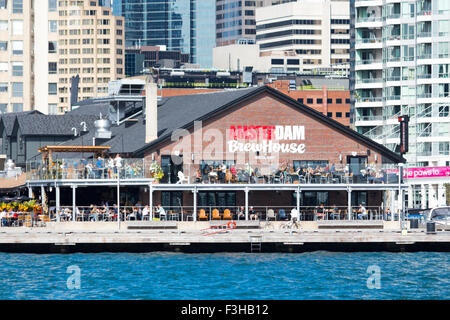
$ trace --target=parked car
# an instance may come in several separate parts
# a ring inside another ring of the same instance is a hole
[[[437,226],[441,226],[450,227],[450,207],[436,207],[438,208],[433,208],[428,212],[427,217],[427,221],[431,221],[435,222]]]

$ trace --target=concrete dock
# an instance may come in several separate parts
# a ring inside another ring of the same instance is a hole
[[[43,253],[104,252],[150,252],[154,251],[197,252],[303,252],[320,250],[335,251],[390,251],[394,252],[413,251],[450,251],[450,230],[438,231],[433,234],[427,234],[424,228],[400,230],[398,221],[344,221],[340,222],[324,221],[318,222],[314,221],[300,222],[296,227],[283,222],[238,221],[230,227],[222,222],[182,222],[162,221],[140,222],[122,222],[119,227],[118,222],[83,222],[49,223],[41,227],[0,228],[0,252]]]

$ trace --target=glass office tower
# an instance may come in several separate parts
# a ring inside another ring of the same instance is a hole
[[[191,58],[191,63],[196,63],[203,67],[212,67],[212,50],[215,45],[215,0],[110,0],[115,15],[121,15],[125,17],[125,39],[127,47],[134,46],[144,46],[165,45],[168,50],[178,50],[184,53],[189,53]]]

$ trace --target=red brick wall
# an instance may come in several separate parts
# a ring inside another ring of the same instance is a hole
[[[346,161],[346,156],[356,151],[358,155],[366,155],[369,148],[355,141],[336,129],[332,128],[325,124],[311,118],[307,114],[300,112],[296,109],[285,104],[268,93],[263,93],[249,101],[245,102],[242,108],[236,107],[218,116],[203,123],[203,133],[210,129],[220,130],[224,138],[223,145],[223,151],[227,150],[228,130],[232,125],[301,125],[305,126],[305,141],[298,141],[298,143],[305,143],[307,151],[303,154],[280,154],[280,161],[287,161],[292,165],[292,160],[327,160],[331,163],[339,164],[339,154],[342,153],[344,165]],[[161,154],[171,154],[172,149],[180,142],[169,142],[159,146]],[[184,151],[184,163],[189,163],[191,160],[191,154]],[[369,162],[374,162],[374,157],[375,153],[372,149],[369,158]],[[151,157],[152,152],[158,151],[155,149],[146,151],[146,157]],[[228,159],[223,155],[219,155],[216,160]],[[203,141],[203,148],[206,148],[211,143]],[[200,155],[195,155],[196,163],[202,158]],[[191,133],[191,144],[194,145],[194,139]],[[378,161],[381,162],[381,157],[378,153]],[[159,156],[155,152],[156,159],[159,160]]]

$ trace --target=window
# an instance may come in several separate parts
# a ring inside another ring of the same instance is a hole
[[[333,102],[331,101],[334,101],[330,98],[327,99],[327,104],[332,104]]]
[[[49,41],[48,44],[48,53],[56,53],[56,48],[57,44],[56,41]]]
[[[287,59],[287,64],[290,65],[298,65],[300,64],[299,59]]]
[[[8,92],[8,83],[4,82],[1,82],[0,85],[0,93],[4,93]]]
[[[49,22],[49,32],[53,33],[57,32],[57,20],[51,20],[47,21]]]
[[[350,112],[346,112],[345,115],[346,118],[350,118]]]
[[[338,98],[337,100],[336,98],[336,104],[342,104],[342,99]]]
[[[313,99],[311,98],[307,98],[307,104],[313,104]]]
[[[295,171],[299,168],[305,169],[310,168],[317,169],[315,168],[320,167],[324,168],[328,166],[328,160],[294,160],[293,163],[294,171]]]
[[[57,83],[49,83],[48,86],[48,94],[51,95],[56,95],[57,93]]]
[[[332,117],[332,112],[327,112],[327,117]]]
[[[15,76],[23,76],[23,62],[13,62],[12,65],[12,75]]]
[[[49,62],[48,65],[49,74],[57,74],[57,63],[55,62]]]
[[[297,100],[298,102],[303,104],[304,103],[304,99],[302,98],[298,98]]]
[[[57,104],[50,104],[48,105],[49,107],[49,114],[57,114]]]
[[[13,103],[13,112],[23,112],[23,104],[21,103]]]
[[[7,51],[7,46],[8,42],[6,41],[0,41],[0,51]]]
[[[7,111],[7,104],[3,103],[1,104],[0,105],[0,114],[8,112]]]
[[[11,0],[13,1],[12,8],[12,12],[15,13],[22,13],[23,11],[23,0]]]
[[[439,117],[447,117],[449,116],[449,112],[450,106],[448,105],[443,105],[439,106]]]
[[[48,10],[49,12],[53,12],[57,10],[57,0],[49,0],[48,5]]]
[[[6,9],[7,5],[7,0],[0,0],[0,9]]]
[[[316,103],[319,104],[323,104],[323,99],[321,98],[317,98]]]
[[[350,104],[350,99],[348,98],[346,98],[345,101],[346,104]]]
[[[450,155],[450,149],[449,142],[439,142],[439,155]]]
[[[12,35],[23,35],[23,20],[13,20],[12,23]]]
[[[284,60],[282,59],[271,59],[272,66],[273,65],[284,65]]]
[[[12,41],[12,47],[13,55],[22,55],[23,53],[23,41],[19,41],[21,40],[17,41]]]
[[[342,118],[342,112],[336,112],[336,118]]]
[[[13,83],[12,84],[12,96],[15,97],[23,97],[23,83],[21,82],[15,82]]]
[[[8,20],[0,20],[0,31],[7,31],[8,29]]]
[[[8,62],[0,62],[0,72],[8,72]]]

